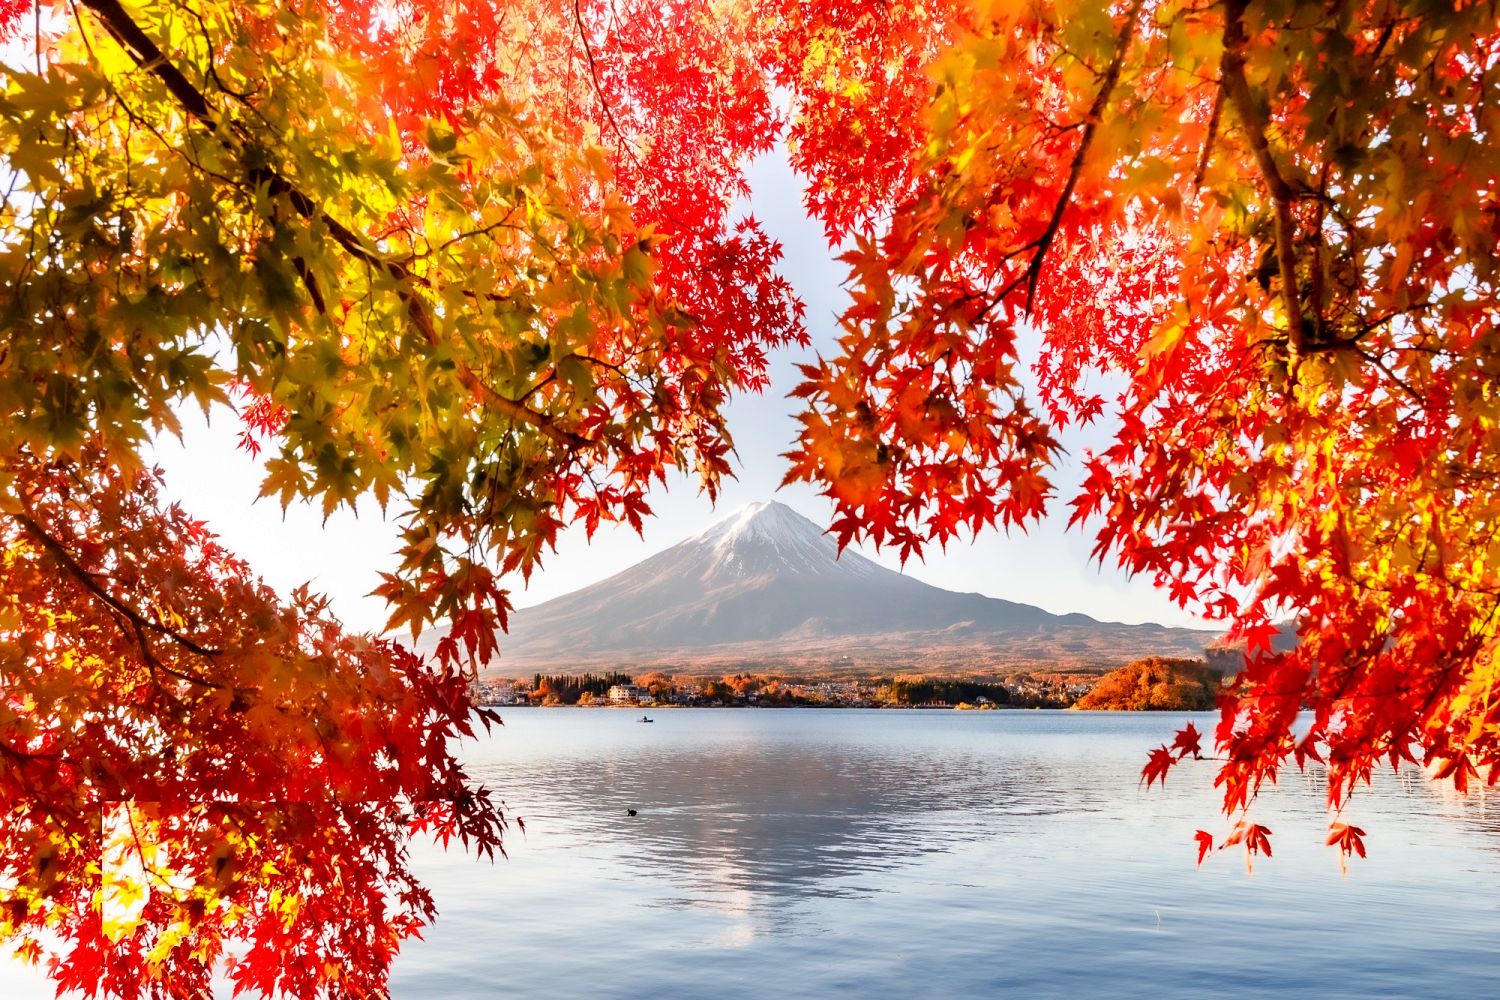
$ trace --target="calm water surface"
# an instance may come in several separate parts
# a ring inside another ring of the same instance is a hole
[[[474,768],[527,823],[509,842],[511,860],[491,867],[432,851],[419,859],[443,910],[439,923],[398,961],[397,998],[483,997],[1121,997],[1499,997],[1500,804],[1481,795],[1459,801],[1416,777],[1384,777],[1349,813],[1366,830],[1373,857],[1343,876],[1325,835],[1322,787],[1297,775],[1263,796],[1257,818],[1275,831],[1275,855],[1248,874],[1237,852],[1194,868],[1193,829],[1220,830],[1208,763],[1177,768],[1165,791],[1137,787],[1146,749],[1167,738],[1188,716],[1029,712],[745,710],[657,710],[650,726],[628,711],[516,709],[507,713],[504,731],[468,751]]]
[[[1372,856],[1343,876],[1325,837],[1322,789],[1315,779],[1293,776],[1263,796],[1257,818],[1275,831],[1275,856],[1248,874],[1238,853],[1194,867],[1193,829],[1220,830],[1208,763],[1178,767],[1165,791],[1137,787],[1146,749],[1169,736],[1188,716],[1029,712],[746,710],[653,710],[654,724],[639,724],[639,711],[515,709],[496,735],[465,750],[473,768],[527,824],[508,841],[510,860],[491,865],[432,848],[418,852],[418,869],[436,890],[441,919],[398,960],[393,992],[398,1000],[508,996],[535,998],[936,997],[1500,997],[1500,808],[1482,794],[1460,801],[1412,775],[1382,778],[1355,802],[1350,817],[1368,830]],[[0,976],[4,999],[48,995],[16,979]]]

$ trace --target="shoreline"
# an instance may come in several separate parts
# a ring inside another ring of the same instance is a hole
[[[508,704],[493,704],[477,703],[476,707],[491,709],[537,709],[541,708],[595,710],[668,711],[707,709],[814,710],[947,711],[1009,711],[1068,710],[1062,707],[1046,708],[1039,706],[1015,706],[1009,705],[969,706],[931,704],[913,705],[846,704],[708,704],[694,705],[672,704],[646,705],[590,705],[570,704],[536,705],[518,703]]]

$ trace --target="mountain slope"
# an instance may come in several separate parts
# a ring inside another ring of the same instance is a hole
[[[1057,616],[1032,606],[936,588],[883,567],[851,551],[839,556],[834,541],[812,522],[780,502],[754,503],[706,530],[604,581],[513,615],[511,635],[502,642],[501,671],[653,664],[683,666],[707,660],[741,660],[784,669],[820,660],[850,657],[918,670],[926,659],[981,661],[991,667],[1053,664],[1112,666],[1138,655],[1199,655],[1213,634],[1182,629],[1102,623],[1081,614]],[[424,636],[419,648],[430,649],[437,636]]]

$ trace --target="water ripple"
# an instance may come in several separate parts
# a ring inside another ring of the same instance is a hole
[[[499,980],[527,996],[876,996],[1254,996],[1500,996],[1500,964],[1490,942],[1500,861],[1500,814],[1483,794],[1466,801],[1443,795],[1413,773],[1384,777],[1354,801],[1353,818],[1368,829],[1373,856],[1345,878],[1321,841],[1325,819],[1320,776],[1290,776],[1258,805],[1258,819],[1276,830],[1276,855],[1248,875],[1237,857],[1194,868],[1190,834],[1198,826],[1222,830],[1207,764],[1180,767],[1165,789],[1143,791],[1136,780],[1146,751],[1180,726],[1182,718],[1022,712],[671,711],[645,727],[621,712],[521,710],[497,737],[468,749],[473,768],[527,821],[527,835],[511,840],[512,862],[489,869],[434,851],[420,857],[444,917],[398,966],[397,997],[484,996],[471,984]]]

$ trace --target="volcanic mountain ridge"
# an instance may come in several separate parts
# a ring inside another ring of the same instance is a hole
[[[752,503],[700,533],[594,585],[512,614],[510,635],[501,639],[501,658],[489,667],[497,674],[656,667],[691,672],[697,667],[736,665],[783,672],[860,664],[868,670],[895,671],[1113,668],[1140,656],[1199,656],[1216,633],[1186,629],[1102,622],[1082,614],[1056,615],[1029,605],[933,587],[849,551],[839,554],[833,538],[784,503]],[[424,633],[418,651],[429,652],[443,633]]]

